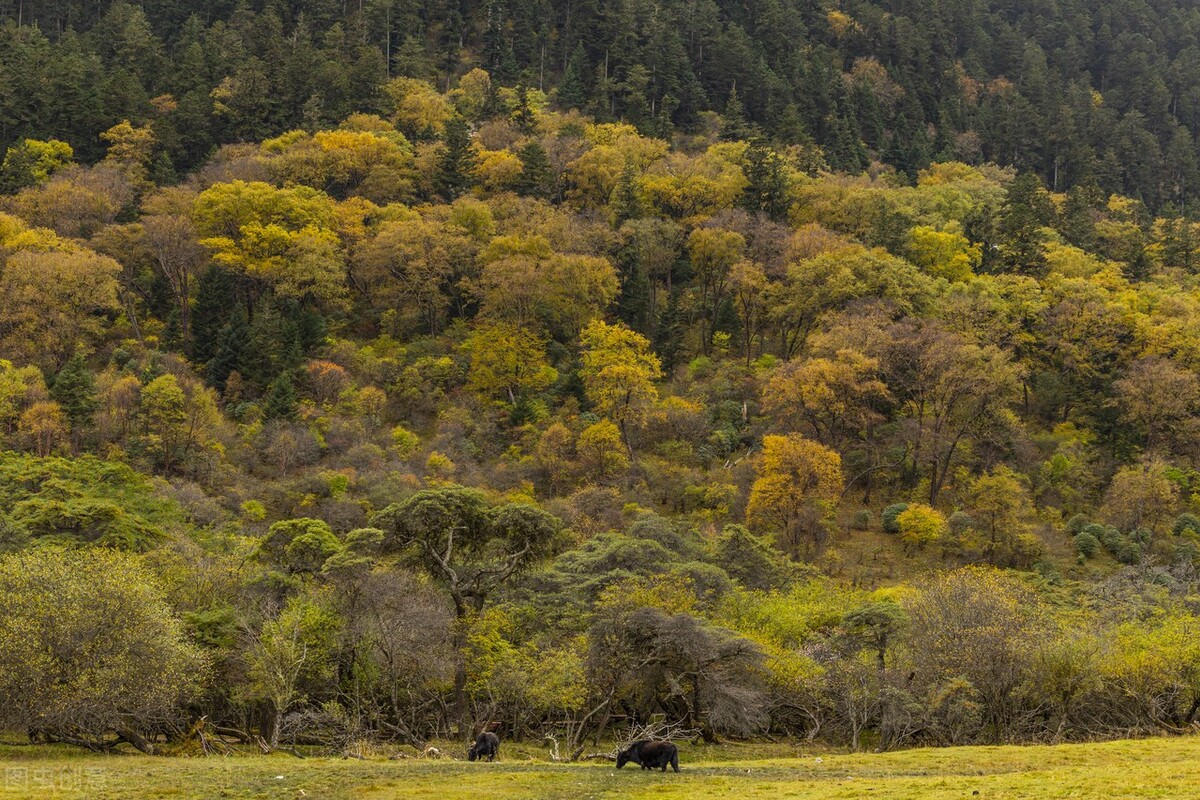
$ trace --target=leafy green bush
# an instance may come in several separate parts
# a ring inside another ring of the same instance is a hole
[[[1087,558],[1093,557],[1101,545],[1099,540],[1092,534],[1086,531],[1082,531],[1074,536],[1074,543],[1076,548],[1080,554]]]
[[[948,522],[949,528],[952,533],[956,535],[962,535],[974,526],[974,520],[968,513],[961,511],[956,511],[949,517]]]
[[[852,527],[856,530],[864,531],[869,529],[872,521],[872,515],[870,511],[866,509],[860,509],[855,514],[852,521]]]
[[[1137,564],[1141,561],[1142,551],[1140,547],[1135,543],[1131,541],[1125,541],[1119,548],[1115,556],[1120,563],[1128,565],[1133,565]]]
[[[1069,519],[1066,524],[1066,529],[1073,537],[1084,530],[1089,524],[1088,518],[1082,514],[1076,514]]]
[[[900,502],[890,505],[885,508],[881,515],[881,521],[883,530],[888,533],[897,534],[900,532],[899,518],[909,507],[907,503]]]
[[[1200,534],[1200,517],[1191,513],[1186,512],[1179,515],[1174,522],[1172,528],[1172,533],[1177,536],[1186,533],[1193,533]]]

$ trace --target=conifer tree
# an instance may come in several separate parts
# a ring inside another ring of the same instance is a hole
[[[190,357],[193,362],[200,365],[206,364],[215,356],[219,336],[237,305],[234,279],[225,269],[213,264],[202,273],[197,284],[196,301],[192,311],[192,337]]]
[[[279,374],[272,382],[268,388],[263,401],[263,415],[266,420],[291,420],[295,418],[297,407],[297,398],[291,374],[285,371]]]
[[[207,365],[207,376],[209,383],[223,390],[231,373],[244,370],[247,360],[247,349],[250,332],[244,308],[237,304],[228,322],[222,329],[215,345],[213,355]]]
[[[97,401],[93,377],[81,352],[77,352],[66,363],[59,372],[50,388],[50,397],[60,405],[70,423],[73,435],[78,439],[83,429],[91,425],[93,415],[97,407]]]
[[[522,163],[522,172],[516,183],[516,191],[522,195],[547,200],[554,200],[556,183],[548,156],[543,146],[536,139],[532,139],[518,150],[518,156]]]
[[[556,97],[559,105],[565,108],[581,108],[587,103],[587,89],[585,83],[585,78],[587,70],[587,56],[582,43],[578,43],[571,54],[557,89]]]
[[[465,193],[474,183],[474,171],[476,163],[467,122],[460,116],[456,115],[447,122],[443,142],[443,151],[437,162],[434,184],[439,195],[448,202],[453,200]]]

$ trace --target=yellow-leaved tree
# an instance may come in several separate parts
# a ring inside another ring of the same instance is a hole
[[[193,204],[193,220],[202,243],[212,250],[215,261],[271,287],[280,296],[312,301],[325,306],[340,306],[345,300],[346,265],[341,243],[335,229],[336,203],[324,193],[306,186],[278,189],[266,183],[238,181],[216,184],[200,194]]]
[[[533,333],[519,326],[504,322],[482,325],[469,339],[468,345],[471,355],[471,363],[468,378],[472,388],[488,398],[503,394],[514,406],[522,396],[544,390],[557,379],[557,371],[547,363],[544,343]]]
[[[751,526],[774,533],[787,550],[795,554],[806,540],[816,547],[824,542],[826,524],[839,497],[843,484],[840,454],[795,432],[785,435],[769,435],[763,437],[763,453],[758,465],[747,508],[747,519]]]
[[[583,346],[580,372],[589,399],[598,413],[614,422],[620,430],[631,460],[635,459],[630,430],[642,423],[659,396],[654,381],[661,377],[661,361],[651,350],[649,341],[640,334],[620,324],[610,325],[601,320],[594,320],[583,329],[580,340]]]
[[[947,529],[947,522],[944,516],[934,508],[920,503],[912,503],[897,518],[901,538],[906,548],[923,549],[926,544],[941,539]]]

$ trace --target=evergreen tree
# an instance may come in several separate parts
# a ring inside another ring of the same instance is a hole
[[[746,116],[744,107],[735,87],[731,88],[722,119],[720,138],[726,141],[748,141],[759,137],[761,133],[757,126],[749,122]]]
[[[1162,261],[1165,266],[1179,268],[1191,274],[1195,273],[1200,265],[1200,260],[1197,256],[1197,249],[1200,244],[1193,229],[1193,223],[1188,219],[1176,216],[1164,222],[1162,245]]]
[[[263,406],[263,415],[265,420],[295,420],[298,402],[291,375],[286,371],[279,374],[271,383],[264,397]]]
[[[1044,274],[1046,267],[1046,259],[1043,251],[1044,235],[1041,229],[1051,223],[1053,212],[1051,204],[1036,175],[1032,173],[1021,173],[1008,187],[999,227],[1000,267],[1004,271],[1036,276]]]
[[[669,297],[665,308],[658,322],[653,342],[654,350],[661,361],[663,374],[669,377],[679,362],[680,355],[683,351],[684,328],[679,301],[678,292],[673,292]]]
[[[524,133],[529,133],[533,130],[535,123],[534,113],[530,104],[527,87],[523,84],[518,84],[515,90],[516,98],[516,104],[511,117],[513,124]]]
[[[469,128],[465,119],[456,115],[447,122],[442,146],[443,150],[437,161],[434,183],[437,193],[447,202],[452,201],[466,192],[473,184],[476,159],[472,146]]]
[[[1095,218],[1096,208],[1102,200],[1102,195],[1094,184],[1078,185],[1069,190],[1061,211],[1058,228],[1068,242],[1083,249],[1092,250],[1096,244]]]
[[[789,207],[789,181],[783,160],[778,153],[760,141],[755,141],[748,147],[745,158],[744,171],[748,183],[743,191],[741,206],[752,213],[764,213],[774,220],[784,219]]]
[[[73,434],[78,438],[83,430],[91,425],[93,415],[98,405],[92,373],[88,369],[82,353],[77,352],[66,363],[55,377],[49,391],[51,398],[61,406],[70,423]]]
[[[214,264],[201,273],[197,286],[196,301],[192,311],[192,340],[189,356],[194,363],[202,365],[210,361],[216,353],[219,337],[235,308],[241,304],[236,301],[235,281],[226,270]]]
[[[627,163],[622,172],[616,187],[613,191],[612,209],[613,223],[614,227],[619,227],[626,221],[644,216],[644,210],[637,190],[636,179],[636,171],[632,165]]]
[[[556,182],[547,153],[542,145],[535,139],[530,139],[518,152],[518,156],[522,163],[522,172],[516,183],[516,190],[519,194],[546,200],[553,200],[556,195]]]
[[[585,82],[588,67],[586,53],[582,43],[578,43],[574,49],[568,61],[561,80],[557,88],[556,98],[559,105],[564,108],[571,109],[581,109],[587,104],[587,88]]]
[[[244,308],[239,303],[234,307],[232,316],[222,329],[215,345],[213,355],[207,366],[207,378],[210,384],[224,390],[231,372],[244,370],[248,361],[247,352],[250,336],[250,331]]]

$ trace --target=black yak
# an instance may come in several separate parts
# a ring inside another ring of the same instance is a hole
[[[474,744],[468,749],[468,760],[472,762],[486,758],[490,761],[494,761],[498,755],[499,745],[499,738],[495,733],[489,732],[480,733]]]
[[[619,770],[628,762],[638,763],[643,769],[661,768],[664,773],[670,765],[677,774],[680,770],[678,760],[678,750],[675,744],[668,741],[657,741],[643,740],[632,743],[625,749],[618,752],[616,766]]]

